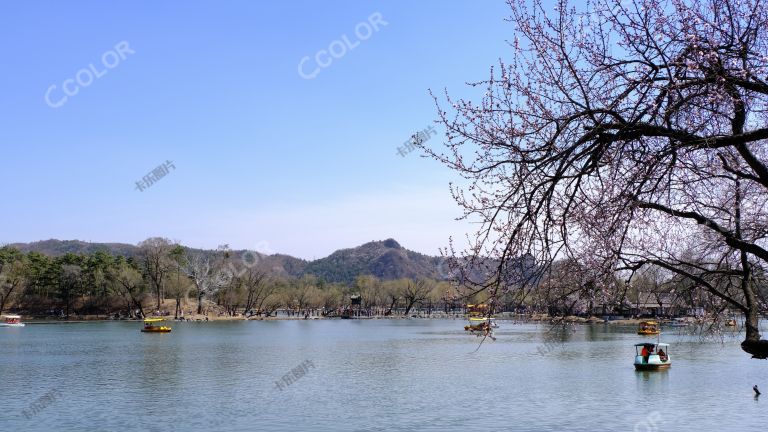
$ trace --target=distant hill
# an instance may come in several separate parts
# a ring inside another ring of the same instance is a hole
[[[120,255],[128,257],[135,256],[139,248],[135,245],[120,243],[93,243],[76,240],[59,240],[52,239],[29,243],[16,243],[8,245],[16,248],[25,253],[32,252],[32,251],[51,256],[60,256],[68,253],[79,254],[91,254],[100,251],[109,253],[113,255]]]
[[[423,254],[406,249],[393,239],[388,239],[383,241],[373,241],[354,248],[338,250],[327,257],[310,261],[282,254],[260,255],[261,267],[273,274],[289,277],[300,277],[308,274],[312,274],[328,282],[351,283],[360,275],[372,275],[384,280],[403,278],[424,278],[444,279],[446,272],[441,266],[442,258]],[[120,243],[92,243],[75,240],[51,240],[28,243],[18,243],[9,245],[26,253],[32,251],[52,256],[59,256],[67,253],[90,254],[99,251],[107,252],[113,255],[134,256],[138,253],[138,246]],[[237,254],[244,251],[232,251]]]
[[[440,258],[422,254],[405,249],[396,241],[392,239],[370,242],[354,248],[338,250],[327,257],[313,261],[308,263],[303,272],[305,274],[313,274],[327,281],[349,283],[353,281],[358,275],[372,275],[385,280],[403,278],[417,278],[424,277],[438,279]]]

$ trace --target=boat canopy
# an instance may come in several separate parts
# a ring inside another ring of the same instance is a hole
[[[648,342],[644,343],[639,343],[634,345],[635,347],[652,346],[665,347],[669,347],[669,344],[665,343],[657,343]]]
[[[159,322],[164,321],[164,318],[145,318],[144,321],[146,323]]]
[[[21,319],[21,316],[19,315],[2,315],[1,317],[4,319]]]

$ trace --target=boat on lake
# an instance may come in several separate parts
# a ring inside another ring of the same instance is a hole
[[[684,318],[675,318],[671,321],[663,324],[664,326],[673,327],[686,327],[690,325],[690,323]]]
[[[669,344],[663,343],[658,343],[646,342],[644,343],[639,343],[635,345],[636,350],[636,354],[634,362],[635,369],[639,371],[650,371],[671,368],[671,357],[669,353]]]
[[[725,326],[730,327],[736,327],[737,325],[737,321],[734,319],[733,318],[726,320],[725,325]]]
[[[495,323],[495,319],[490,317],[489,308],[487,304],[467,304],[467,313],[469,324],[464,326],[464,331],[477,332],[486,332],[493,328],[498,328],[498,324]]]
[[[0,323],[0,327],[23,327],[26,325],[21,322],[21,315],[1,315],[2,320]]]
[[[656,335],[660,334],[658,323],[655,321],[643,321],[640,322],[637,334],[640,335]]]
[[[487,329],[499,328],[499,326],[496,322],[496,318],[491,318],[471,317],[469,320],[469,325],[464,326],[464,330],[471,331],[484,331]]]
[[[149,333],[167,333],[172,331],[171,327],[159,325],[154,324],[164,321],[164,318],[145,318],[143,322],[144,322],[144,326],[141,331]]]

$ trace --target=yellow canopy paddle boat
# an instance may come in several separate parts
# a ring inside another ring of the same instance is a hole
[[[156,325],[154,324],[165,320],[162,318],[144,318],[144,326],[141,331],[151,333],[167,333],[172,331],[171,327],[166,326]]]
[[[658,323],[655,321],[643,321],[639,323],[639,328],[637,334],[640,335],[656,335],[660,334]]]
[[[483,332],[488,331],[492,328],[497,328],[499,327],[494,318],[489,316],[489,308],[487,304],[467,304],[467,312],[469,323],[464,328],[465,331],[476,332]]]

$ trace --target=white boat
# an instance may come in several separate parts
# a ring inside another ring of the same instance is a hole
[[[642,371],[666,369],[671,367],[671,357],[669,353],[669,344],[663,343],[657,343],[648,342],[644,343],[635,344],[636,354],[634,364],[636,370]]]
[[[26,325],[21,322],[21,316],[17,315],[2,315],[0,318],[2,318],[2,322],[0,322],[0,327],[23,327]]]
[[[671,321],[666,323],[661,324],[664,326],[671,327],[687,327],[690,323],[684,318],[675,318]]]

